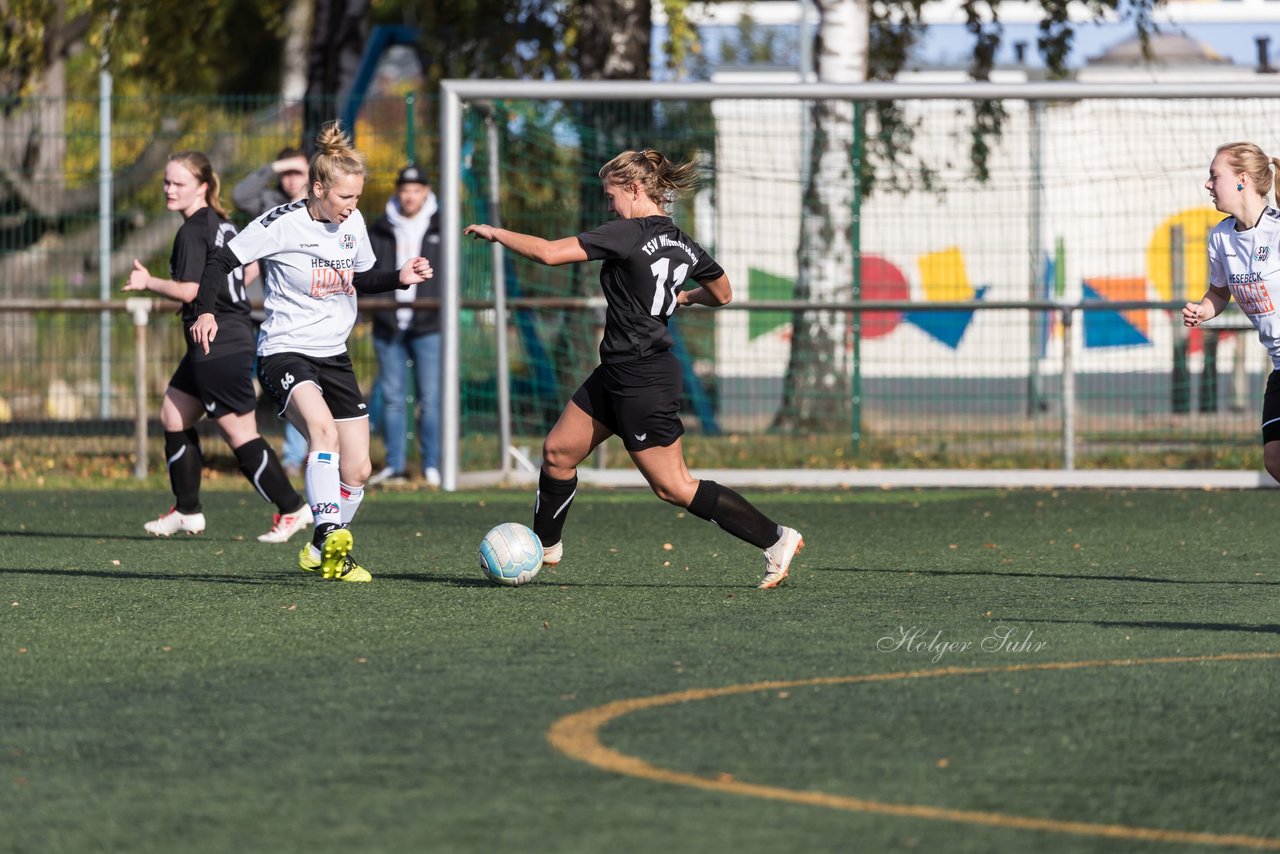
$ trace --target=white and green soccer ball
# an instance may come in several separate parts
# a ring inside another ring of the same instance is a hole
[[[486,534],[479,547],[479,559],[481,571],[490,581],[503,586],[520,586],[532,580],[540,570],[543,560],[543,548],[536,534],[528,526],[509,522],[497,525]]]

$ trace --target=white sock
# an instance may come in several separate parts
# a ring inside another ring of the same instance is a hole
[[[340,509],[341,523],[348,526],[354,518],[364,496],[364,486],[355,487],[340,483]]]
[[[342,524],[342,507],[339,468],[339,454],[335,452],[313,452],[308,454],[305,475],[306,490],[313,514],[316,528],[326,524]]]

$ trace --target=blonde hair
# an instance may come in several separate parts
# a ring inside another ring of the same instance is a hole
[[[228,213],[223,207],[220,200],[220,178],[214,170],[208,157],[202,152],[189,150],[175,153],[169,156],[168,162],[177,162],[184,166],[199,182],[207,185],[205,197],[206,203],[222,219],[229,219]]]
[[[348,175],[366,176],[366,168],[364,156],[354,149],[351,139],[343,130],[338,119],[324,124],[317,135],[315,152],[310,161],[309,180],[313,187],[317,182],[327,190],[333,187],[339,178]]]
[[[1280,169],[1280,158],[1269,157],[1256,144],[1248,142],[1234,142],[1219,146],[1215,154],[1227,153],[1227,161],[1234,172],[1247,174],[1261,196],[1266,197],[1272,192],[1274,177],[1273,169]]]
[[[617,155],[599,170],[599,177],[606,182],[624,186],[637,182],[653,202],[664,208],[685,194],[695,189],[699,182],[699,163],[696,159],[683,164],[674,164],[659,152],[651,149],[645,149],[640,151],[627,150]]]

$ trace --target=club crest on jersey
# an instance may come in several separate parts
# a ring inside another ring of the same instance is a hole
[[[342,236],[341,245],[344,250],[354,250],[356,243],[355,235],[349,233]]]
[[[1255,251],[1254,256],[1257,261],[1266,261],[1269,256],[1269,250],[1271,248],[1267,245],[1259,246]]]

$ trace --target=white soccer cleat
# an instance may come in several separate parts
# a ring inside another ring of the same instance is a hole
[[[790,565],[793,559],[804,547],[804,541],[799,532],[790,528],[783,528],[782,536],[775,545],[764,551],[765,571],[762,581],[756,586],[760,589],[773,589],[782,584],[788,576]]]
[[[426,467],[424,470],[424,478],[427,486],[432,487],[440,487],[442,480],[440,471],[434,467]]]
[[[206,526],[206,521],[203,513],[185,514],[178,512],[175,508],[171,508],[169,512],[157,519],[144,524],[144,529],[153,535],[167,537],[179,532],[185,532],[190,535],[202,534]]]
[[[367,486],[376,486],[384,484],[391,485],[403,484],[406,479],[404,474],[389,466],[387,466],[372,475],[367,482]]]
[[[304,504],[302,508],[292,514],[274,514],[272,528],[265,534],[258,536],[258,541],[265,543],[285,543],[297,532],[313,524],[313,514],[308,504]]]
[[[555,566],[561,561],[563,554],[563,543],[562,541],[548,547],[544,547],[543,554],[543,567]]]

